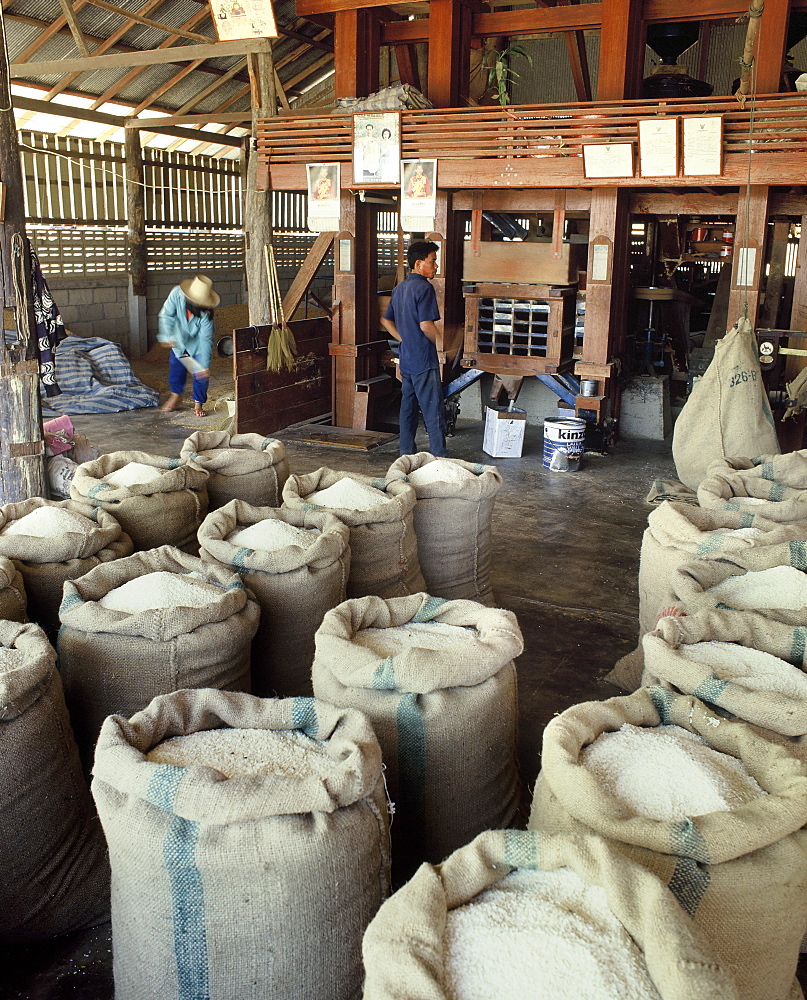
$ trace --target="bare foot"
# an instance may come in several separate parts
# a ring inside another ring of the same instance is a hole
[[[194,408],[194,415],[197,417],[205,417],[205,412],[202,404],[195,403]]]
[[[165,403],[160,408],[161,411],[168,412],[175,410],[181,401],[181,395],[176,393],[171,393]]]

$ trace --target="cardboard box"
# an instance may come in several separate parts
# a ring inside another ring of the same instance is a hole
[[[510,458],[521,457],[526,427],[526,411],[518,409],[497,408],[488,406],[486,410],[485,428],[483,442],[483,452],[495,458]]]

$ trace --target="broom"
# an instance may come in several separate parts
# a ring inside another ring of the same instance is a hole
[[[292,370],[296,356],[296,344],[294,336],[285,319],[274,252],[271,245],[264,246],[267,275],[269,316],[271,331],[268,339],[266,368],[273,371]]]

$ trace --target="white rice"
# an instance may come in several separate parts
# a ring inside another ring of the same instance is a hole
[[[44,538],[57,537],[66,533],[78,533],[86,535],[97,527],[89,518],[62,508],[47,506],[41,506],[20,518],[9,523],[2,531],[3,536],[19,535]]]
[[[413,486],[423,486],[437,482],[461,485],[477,478],[471,471],[448,459],[438,459],[424,465],[408,474],[408,478]]]
[[[172,607],[203,607],[219,599],[224,591],[218,586],[193,577],[189,574],[182,574],[160,571],[138,577],[108,592],[98,603],[104,608],[134,614],[149,610]]]
[[[6,672],[21,667],[25,659],[25,653],[15,648],[0,646],[0,673]]]
[[[709,588],[708,593],[722,603],[736,610],[756,610],[761,609],[799,610],[807,607],[807,573],[790,566],[777,566],[767,569],[728,577],[719,584]]]
[[[329,487],[315,492],[306,498],[308,502],[330,508],[356,510],[369,510],[382,503],[389,503],[392,498],[387,496],[381,491],[361,483],[348,477],[344,477]]]
[[[354,634],[352,642],[370,650],[381,658],[397,655],[405,649],[411,647],[434,651],[450,649],[460,654],[464,652],[471,656],[479,634],[476,629],[437,622],[410,624],[386,628],[370,628],[361,630]]]
[[[444,939],[445,992],[448,1000],[659,1000],[659,995],[649,976],[640,950],[610,909],[604,889],[584,882],[570,867],[548,872],[517,870],[464,905],[448,911]]]
[[[143,463],[131,462],[104,477],[104,481],[117,486],[127,486],[144,484],[159,478],[166,471]]]
[[[275,551],[290,546],[297,546],[301,548],[309,548],[317,539],[321,533],[318,529],[302,529],[275,518],[267,518],[245,528],[239,528],[227,536],[227,542],[256,550]]]
[[[613,796],[638,815],[662,821],[674,821],[718,811],[729,811],[766,794],[738,759],[713,749],[698,735],[677,726],[637,727],[626,723],[616,732],[603,733],[580,753],[580,761]]]
[[[327,743],[313,739],[298,730],[280,731],[257,729],[221,728],[168,739],[150,751],[145,758],[151,762],[186,767],[198,765],[214,768],[229,778],[245,775],[275,775],[300,778],[318,777],[325,778],[331,774],[337,762],[327,754]]]
[[[742,688],[763,692],[776,692],[791,698],[807,701],[807,674],[797,667],[769,653],[729,642],[710,641],[683,645],[677,650],[685,659],[708,666],[718,679],[742,683]]]

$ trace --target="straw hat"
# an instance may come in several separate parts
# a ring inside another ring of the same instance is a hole
[[[180,288],[187,299],[195,305],[208,309],[216,308],[220,302],[220,296],[212,289],[212,280],[204,275],[197,275],[192,279],[188,279],[180,283]]]

